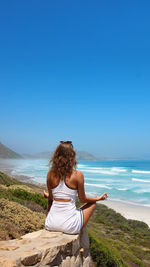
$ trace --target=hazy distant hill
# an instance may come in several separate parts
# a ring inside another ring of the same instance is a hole
[[[97,160],[97,158],[91,154],[87,153],[89,152],[83,151],[76,151],[77,155],[77,160]],[[21,155],[25,158],[50,158],[52,154],[52,152],[40,152],[42,153],[30,154],[23,154]]]
[[[23,157],[19,154],[10,149],[4,145],[0,142],[0,158],[21,158]]]
[[[99,161],[118,161],[118,160],[122,161],[139,160],[150,160],[150,158],[142,157],[144,158],[136,157],[96,157],[93,155],[85,151],[76,151],[76,156],[77,160],[82,160]],[[30,154],[23,154],[21,155],[25,158],[35,159],[37,158],[44,159],[50,159],[52,152],[40,152],[42,153]]]
[[[39,153],[33,154],[29,154],[25,153],[27,154],[23,154],[21,155],[25,158],[34,158],[32,159],[37,158],[46,158],[47,159],[48,157],[49,159],[52,154],[52,152],[41,152]]]
[[[77,160],[97,160],[97,158],[91,154],[85,151],[77,151]]]

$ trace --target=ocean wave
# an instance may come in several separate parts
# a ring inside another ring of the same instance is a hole
[[[110,170],[100,169],[102,170],[98,169],[100,170],[88,169],[83,169],[82,171],[86,173],[92,173],[103,174],[112,175],[116,175],[117,173]]]
[[[11,174],[14,175],[20,176],[18,175],[23,176],[24,176],[34,179],[36,178],[36,176],[30,175],[26,173],[20,172],[16,171],[18,170],[13,170],[12,169]]]
[[[98,194],[94,191],[95,192],[91,191],[87,191],[89,192],[86,192],[86,195],[89,197],[96,197],[97,195]]]
[[[117,190],[121,191],[125,191],[129,189],[127,188],[117,188]]]
[[[78,168],[81,168],[86,167],[86,166],[82,164],[78,164],[78,166],[77,164]]]
[[[104,183],[110,181],[112,180],[110,180],[106,178],[107,179],[100,177],[91,177],[93,178],[89,177],[91,178],[85,176],[85,182],[87,180],[91,181],[102,182],[103,180]]]
[[[82,171],[88,173],[97,173],[111,175],[118,175],[119,172],[119,174],[122,173],[127,172],[127,170],[123,168],[114,167],[110,168],[106,167],[89,167],[81,165],[84,166],[80,168],[81,170]]]
[[[90,167],[82,165],[84,166],[80,168],[83,170],[108,170],[111,168],[98,167]]]
[[[140,202],[140,201],[135,202],[131,200],[131,201],[124,200],[115,198],[110,198],[108,199],[107,200],[107,201],[111,201],[118,202],[125,204],[133,205],[138,206],[140,206],[143,207],[141,206],[150,207],[150,204]]]
[[[112,170],[112,171],[119,172],[127,172],[127,170],[122,168],[113,167]]]
[[[131,179],[134,181],[148,183],[150,183],[150,180],[141,179],[133,178]]]
[[[101,184],[103,185],[100,184],[97,184],[85,183],[86,186],[92,186],[102,188],[112,189],[113,188],[106,185]]]
[[[12,170],[11,173],[13,175],[17,174],[19,173],[15,170]]]
[[[150,193],[150,188],[144,188],[142,189],[143,188],[139,189],[133,190],[133,192],[138,193],[144,193],[142,194],[146,193]]]
[[[137,173],[146,174],[150,174],[150,171],[146,171],[138,170],[132,170],[132,173]]]
[[[112,183],[112,179],[101,177],[86,177],[85,175],[85,182],[88,181],[99,183],[104,183],[105,184]]]

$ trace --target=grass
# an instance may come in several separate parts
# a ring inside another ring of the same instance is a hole
[[[150,231],[148,226],[146,223],[134,220],[128,220],[118,213],[102,204],[98,204],[96,209],[88,224],[88,230],[91,244],[90,247],[92,258],[96,263],[98,267],[100,263],[100,258],[103,266],[131,266],[137,267],[139,266],[143,267],[150,266]],[[109,254],[109,259],[112,259],[111,264],[107,262],[108,258],[107,253]],[[100,257],[101,251],[104,251],[101,257],[104,256],[103,262]],[[120,262],[116,261],[116,265],[112,262],[117,258]],[[104,258],[106,261],[105,263]]]
[[[93,260],[96,262],[97,266],[110,267],[118,267],[123,266],[121,267],[126,267],[128,266],[124,261],[120,255],[120,254],[116,248],[112,248],[112,247],[108,245],[106,241],[96,237],[93,235],[92,231],[89,231],[88,234],[89,234],[90,244],[90,252]]]
[[[23,189],[19,189],[19,188],[17,189],[11,189],[7,190],[13,195],[11,196],[18,198],[16,199],[27,201],[25,202],[29,201],[35,203],[39,205],[45,210],[47,205],[47,200],[41,195],[43,194],[38,194],[29,192]]]

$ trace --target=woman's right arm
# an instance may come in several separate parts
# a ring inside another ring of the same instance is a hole
[[[85,193],[84,184],[84,176],[82,172],[78,171],[77,181],[78,187],[78,195],[80,202],[85,203],[95,203],[97,201],[103,200],[107,199],[108,195],[105,193],[102,194],[102,195],[95,197],[87,197]]]
[[[51,207],[53,201],[53,197],[51,187],[51,183],[50,174],[51,176],[50,170],[47,175],[47,182],[48,194],[49,192],[48,196],[47,211],[48,212],[46,213],[47,215]]]

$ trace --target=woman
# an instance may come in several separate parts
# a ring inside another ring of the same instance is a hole
[[[96,201],[107,199],[108,195],[105,193],[100,196],[94,197],[87,197],[85,193],[84,186],[84,177],[81,171],[77,171],[76,168],[77,163],[76,159],[76,155],[71,141],[61,141],[57,147],[50,161],[52,165],[47,175],[47,181],[48,195],[44,190],[44,196],[48,198],[47,216],[45,222],[45,228],[48,230],[57,231],[61,231],[65,233],[71,234],[75,234],[79,233],[82,228],[86,225],[94,210],[96,206]],[[86,204],[77,209],[75,203],[77,196],[81,202]]]

